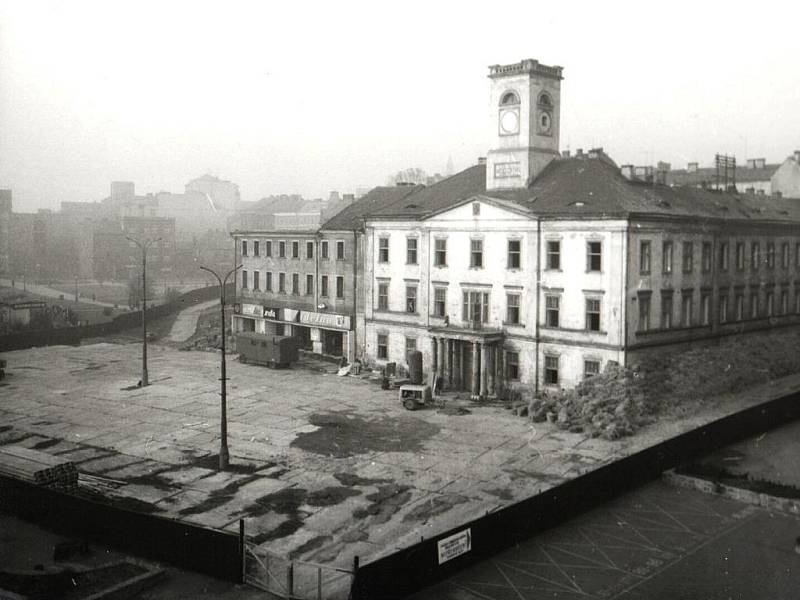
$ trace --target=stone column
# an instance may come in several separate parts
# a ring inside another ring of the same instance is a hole
[[[461,389],[465,388],[467,376],[464,371],[465,359],[464,361],[465,355],[466,342],[460,340],[457,345],[458,357],[458,370],[457,375],[458,381],[457,386]]]
[[[431,360],[431,373],[434,374],[437,372],[438,364],[437,339],[438,338],[432,337],[431,340],[432,345]]]
[[[473,342],[472,347],[472,362],[471,393],[476,396],[479,394],[478,381],[479,355],[479,346],[478,342]]]
[[[447,375],[446,374],[447,367],[446,360],[446,346],[447,342],[445,338],[439,338],[438,342],[439,350],[439,375],[441,383],[442,388],[446,382]]]
[[[495,348],[495,386],[496,390],[503,387],[504,383],[503,360],[503,351],[502,346],[498,344]]]
[[[486,344],[482,343],[480,345],[481,360],[480,387],[480,394],[481,398],[485,398],[488,394],[487,381],[488,367],[487,369],[488,357],[487,348]]]
[[[453,388],[454,380],[454,360],[455,340],[451,339],[447,339],[447,361],[448,381],[449,387]]]
[[[490,345],[485,348],[486,352],[487,374],[488,372],[487,381],[488,396],[495,396],[496,391],[495,388],[495,345]]]

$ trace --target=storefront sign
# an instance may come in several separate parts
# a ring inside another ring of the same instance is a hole
[[[471,528],[467,529],[438,541],[438,560],[439,564],[446,562],[471,550]]]
[[[241,304],[239,303],[234,303],[233,308],[234,306],[234,313],[237,314],[241,314]]]
[[[278,319],[280,309],[263,306],[263,317],[271,319]]]
[[[283,308],[283,320],[287,322],[297,322],[300,311],[295,309]]]
[[[300,314],[300,322],[308,325],[349,330],[350,328],[350,317],[345,315],[341,315],[329,313],[323,313],[303,311]]]
[[[241,306],[241,314],[259,317],[263,317],[263,308],[261,305],[251,304],[247,304],[243,303]]]

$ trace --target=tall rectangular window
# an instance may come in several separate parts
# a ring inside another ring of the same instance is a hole
[[[684,327],[690,327],[693,322],[693,293],[684,290],[682,294],[681,313],[681,325]]]
[[[693,242],[683,242],[682,251],[682,267],[684,273],[691,273],[693,270],[693,250],[694,246]]]
[[[782,268],[787,269],[789,268],[790,258],[790,248],[788,243],[782,243],[782,250],[781,255],[782,259],[781,264]]]
[[[329,295],[328,285],[329,277],[326,275],[322,275],[320,281],[320,297],[328,297]]]
[[[321,258],[325,260],[329,259],[329,243],[326,239],[321,242]]]
[[[759,303],[759,294],[756,292],[751,292],[750,297],[750,317],[754,319],[758,318],[760,310]]]
[[[766,258],[767,268],[774,269],[775,265],[775,245],[772,241],[767,244],[767,254]]]
[[[475,268],[483,268],[483,244],[482,240],[470,240],[470,267]]]
[[[388,310],[389,284],[388,282],[378,282],[378,310]]]
[[[447,265],[447,240],[443,238],[436,238],[435,242],[434,265],[438,267],[443,267]]]
[[[417,285],[406,285],[406,313],[417,313]]]
[[[410,353],[417,350],[417,338],[413,337],[408,337],[408,335],[405,339],[405,355],[407,360]]]
[[[406,264],[413,265],[418,264],[418,238],[407,238],[407,259]]]
[[[242,240],[241,246],[242,252],[242,256],[247,256],[248,246],[247,240]]]
[[[285,293],[286,291],[286,278],[285,273],[281,272],[280,274],[279,272],[279,293]]]
[[[314,293],[314,275],[310,274],[306,274],[306,285],[305,294],[311,297]]]
[[[661,321],[660,325],[662,329],[668,329],[673,327],[673,292],[662,292],[661,299]]]
[[[299,258],[299,241],[292,241],[292,258],[296,259]]]
[[[306,244],[306,259],[313,259],[314,255],[314,242],[310,241],[309,240]]]
[[[728,296],[724,294],[719,296],[719,302],[718,319],[720,323],[724,323],[728,322],[729,317],[728,312]]]
[[[389,263],[389,237],[380,237],[378,241],[378,263]]]
[[[560,270],[560,241],[547,241],[547,251],[546,268],[552,270]]]
[[[259,290],[260,288],[260,272],[256,270],[257,271],[253,271],[253,289],[255,290]]]
[[[760,247],[759,242],[753,242],[751,245],[751,270],[757,270],[760,265]]]
[[[474,324],[479,323],[487,323],[489,315],[489,293],[477,291],[463,291],[463,301],[462,320],[466,323]]]
[[[766,293],[766,316],[771,317],[774,315],[774,292],[770,291]]]
[[[638,296],[639,310],[639,318],[638,331],[646,331],[650,329],[651,301],[651,297],[649,293],[645,295],[643,294]]]
[[[265,290],[271,292],[273,291],[272,274],[272,272],[267,271],[265,274]]]
[[[788,314],[789,310],[789,297],[788,290],[782,290],[780,298],[780,314],[784,315]]]
[[[521,266],[521,240],[508,240],[507,263],[507,269],[519,269]]]
[[[598,272],[602,270],[602,242],[598,241],[591,241],[587,243],[587,271],[592,272]]]
[[[388,334],[377,334],[377,359],[388,359]]]
[[[650,241],[640,241],[639,265],[639,269],[641,274],[646,274],[650,272],[651,268],[651,245]]]
[[[253,255],[257,257],[260,256],[259,252],[260,250],[260,246],[259,241],[254,241],[253,244]]]
[[[516,293],[507,293],[507,307],[506,322],[509,324],[520,324],[520,294]]]
[[[600,374],[600,361],[596,360],[584,360],[584,378],[588,378]]]
[[[702,254],[701,258],[702,262],[702,272],[710,272],[712,265],[712,244],[709,242],[702,242]]]
[[[265,256],[271,259],[272,255],[272,242],[271,240],[267,240],[266,242],[265,240]]]
[[[545,356],[545,385],[558,385],[559,381],[559,356]]]
[[[662,249],[662,271],[664,274],[668,274],[672,272],[673,268],[673,241],[664,241]]]
[[[701,324],[705,326],[710,325],[711,321],[711,293],[701,293]]]
[[[744,319],[744,295],[738,292],[735,296],[735,302],[734,306],[735,314],[735,320],[740,321]]]
[[[506,379],[509,381],[518,381],[520,376],[519,371],[519,353],[512,351],[505,351]]]
[[[279,241],[279,258],[285,258],[286,256],[286,242],[284,241]]]
[[[745,244],[742,242],[737,242],[735,251],[736,259],[736,269],[740,271],[745,269]]]
[[[600,331],[601,327],[601,303],[600,299],[592,298],[587,298],[585,304],[586,308],[585,321],[586,329],[590,331]]]
[[[718,266],[721,271],[725,271],[728,269],[729,259],[729,250],[727,242],[720,242],[719,247],[719,255]]]
[[[549,327],[559,327],[560,305],[560,296],[556,295],[545,295],[545,324]]]
[[[336,276],[336,299],[344,299],[344,277],[340,276]]]
[[[337,260],[345,260],[345,242],[341,240],[336,242],[336,250],[337,254],[336,256]]]
[[[434,287],[434,316],[440,317],[444,317],[447,313],[446,312],[446,297],[447,289],[444,287]]]
[[[300,292],[299,287],[299,274],[297,273],[293,273],[292,276],[292,288],[291,293],[294,295],[299,295]]]
[[[795,248],[795,265],[796,269],[800,269],[800,242],[797,242]]]
[[[242,289],[247,289],[248,287],[248,273],[246,270],[242,270],[241,273]]]

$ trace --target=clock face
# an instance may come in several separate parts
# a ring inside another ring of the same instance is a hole
[[[505,110],[501,112],[500,119],[500,128],[502,133],[507,134],[515,134],[519,132],[519,116],[517,110]]]
[[[552,127],[552,119],[548,111],[541,111],[539,117],[539,128],[540,132],[545,133],[549,133]]]

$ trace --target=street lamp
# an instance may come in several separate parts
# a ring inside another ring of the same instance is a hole
[[[126,235],[126,239],[136,244],[142,250],[142,301],[143,305],[142,314],[142,333],[143,337],[142,356],[142,369],[141,388],[149,385],[148,379],[147,360],[147,352],[146,303],[146,257],[149,246],[157,242],[161,241],[161,238],[151,239],[143,243],[132,237]]]
[[[204,266],[200,266],[199,268],[210,273],[215,276],[219,283],[220,287],[221,333],[222,334],[221,357],[220,398],[221,396],[221,433],[219,459],[219,471],[227,469],[229,462],[229,453],[227,441],[227,409],[226,386],[226,351],[225,316],[224,312],[225,302],[225,286],[230,276],[243,266],[240,264],[232,269],[222,278],[213,270]]]

